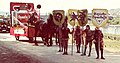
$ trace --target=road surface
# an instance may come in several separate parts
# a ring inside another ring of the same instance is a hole
[[[30,43],[22,41],[16,41],[14,37],[9,35],[10,34],[0,34],[0,43],[1,47],[0,48],[1,48],[0,52],[1,52],[1,56],[0,56],[2,60],[1,59],[0,62],[2,61],[2,63],[4,63],[8,61],[9,63],[9,60],[4,60],[3,58],[6,53],[11,56],[9,57],[6,56],[5,58],[5,59],[8,58],[13,59],[13,62],[12,63],[14,63],[16,61],[19,61],[17,62],[18,63],[27,63],[27,61],[30,63],[29,61],[31,61],[31,63],[32,63],[33,60],[33,63],[37,62],[40,63],[120,63],[120,53],[114,53],[107,51],[104,52],[104,55],[106,59],[105,60],[99,59],[95,59],[96,57],[95,49],[93,47],[92,52],[92,53],[91,57],[84,56],[80,56],[81,52],[80,54],[76,53],[76,49],[74,44],[74,52],[73,50],[74,54],[72,56],[71,53],[71,45],[69,45],[69,55],[62,55],[62,52],[58,52],[58,46],[55,45],[51,47],[47,47],[40,43],[39,42],[39,46],[32,46],[35,44],[31,43]],[[24,62],[20,61],[22,62],[18,62],[22,59],[20,59],[16,60],[16,58],[18,55],[18,58],[22,58]],[[21,37],[20,40],[28,40],[27,38],[23,37]],[[5,53],[1,51],[8,51],[10,50],[11,52],[5,52]],[[25,58],[27,59],[23,59],[23,58]],[[4,49],[5,48],[7,49]]]
[[[38,61],[38,60],[34,58],[29,56],[29,55],[22,54],[18,52],[5,47],[5,46],[0,44],[0,63],[40,63],[40,61]]]

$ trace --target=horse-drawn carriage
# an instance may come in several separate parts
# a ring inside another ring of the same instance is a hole
[[[34,8],[34,4],[32,3],[23,3],[15,2],[11,2],[10,5],[11,21],[11,23],[10,34],[15,36],[16,40],[19,40],[19,37],[22,36],[27,36],[25,37],[29,38],[30,41],[33,41],[35,37],[35,41],[36,41],[36,37],[41,37],[43,41],[48,42],[48,39],[50,39],[50,45],[52,45],[52,38],[55,32],[56,32],[55,29],[56,28],[52,20],[53,20],[52,17],[52,15],[50,14],[47,20],[47,23],[41,19],[40,18],[40,12],[37,12]],[[40,5],[36,6],[39,7],[40,7]]]
[[[39,26],[39,31],[40,30],[42,29],[40,29],[41,27],[44,23],[45,22],[39,19],[40,18],[40,14],[39,16],[38,14],[34,9],[34,4],[32,3],[23,3],[15,2],[11,2],[10,5],[10,9],[11,19],[11,23],[10,34],[15,36],[15,37],[18,41],[20,36],[25,36],[29,38],[29,40],[34,39],[32,38],[36,36],[35,35],[36,31],[35,33],[36,27],[38,30],[38,26],[37,28],[35,25]],[[34,24],[29,21],[33,19],[34,21],[33,20]],[[36,15],[33,14],[37,13],[36,14]],[[34,16],[34,18],[31,17]]]

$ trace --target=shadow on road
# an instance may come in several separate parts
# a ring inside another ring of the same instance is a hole
[[[21,42],[26,42],[31,43],[35,43],[35,41],[24,40],[18,40]],[[45,43],[42,41],[36,41],[38,43]]]

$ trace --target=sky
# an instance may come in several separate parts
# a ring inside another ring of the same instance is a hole
[[[119,6],[120,6],[119,0],[1,0],[0,5],[0,10],[5,12],[9,12],[10,10],[10,2],[23,2],[34,3],[36,9],[37,4],[41,4],[41,7],[40,12],[43,13],[49,13],[53,11],[54,10],[65,10],[67,12],[68,9],[88,9],[89,14],[91,12],[93,8],[98,8],[109,9],[107,10],[112,9],[120,8]]]

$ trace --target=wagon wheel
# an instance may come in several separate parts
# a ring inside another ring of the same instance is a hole
[[[16,40],[19,40],[19,37],[21,36],[15,36]]]

